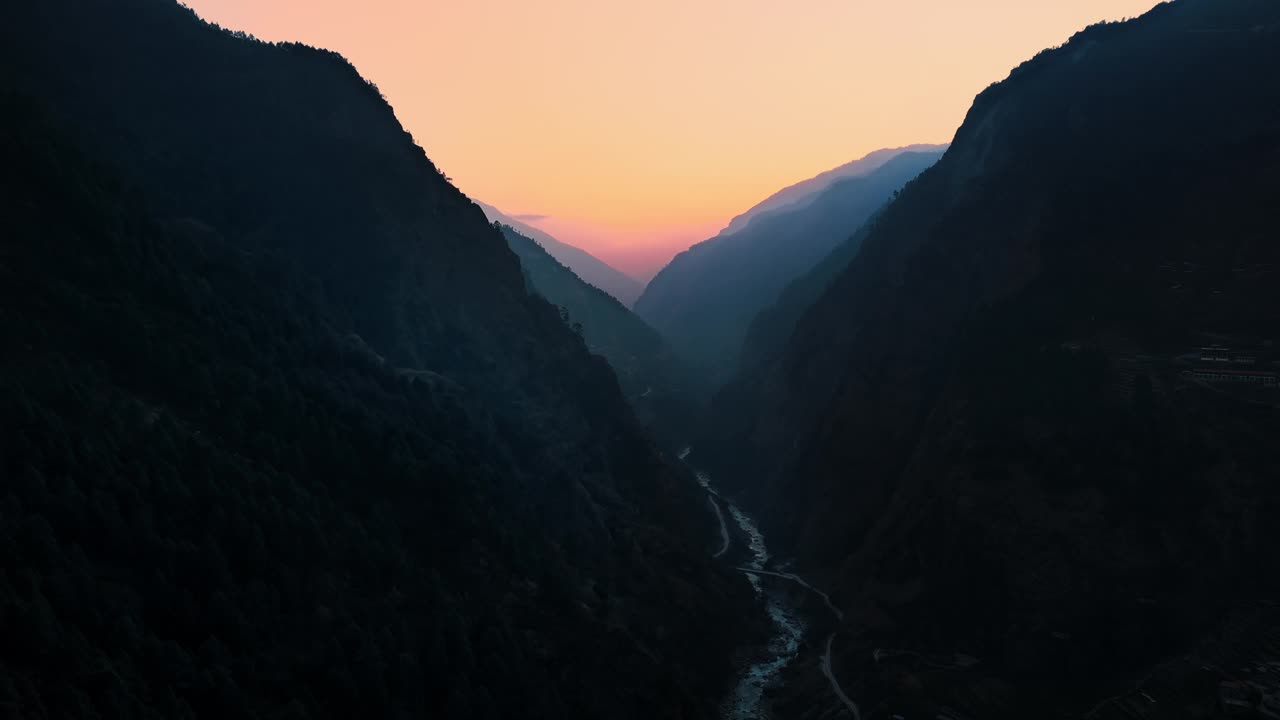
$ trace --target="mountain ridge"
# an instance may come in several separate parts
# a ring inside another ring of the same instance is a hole
[[[727,653],[753,615],[749,586],[711,563],[701,548],[712,532],[691,480],[656,448],[627,405],[612,370],[526,282],[517,258],[480,210],[445,179],[403,128],[381,94],[337,54],[223,31],[169,0],[51,1],[0,9],[2,203],[12,231],[0,240],[5,335],[0,390],[1,465],[9,483],[0,498],[0,611],[15,636],[0,649],[0,704],[40,717],[532,717],[710,715],[734,672]]]
[[[1242,662],[1250,650],[1220,636],[1231,617],[1277,597],[1273,532],[1251,525],[1250,514],[1277,502],[1274,478],[1280,459],[1267,437],[1280,427],[1275,391],[1195,381],[1199,346],[1218,343],[1248,348],[1259,383],[1278,367],[1275,214],[1271,196],[1280,185],[1280,90],[1250,81],[1280,69],[1280,7],[1268,2],[1184,0],[1160,5],[1137,20],[1093,26],[1021,66],[978,96],[945,157],[906,186],[870,228],[860,251],[799,320],[782,353],[740,376],[717,398],[695,457],[708,465],[798,558],[797,566],[830,575],[835,597],[864,619],[867,642],[945,658],[959,652],[982,663],[913,674],[914,697],[893,679],[914,672],[908,660],[871,663],[846,651],[845,672],[872,677],[863,696],[901,708],[919,701],[975,717],[1075,716],[1139,689],[1176,710],[1217,700],[1213,675],[1193,701],[1168,694],[1162,681],[1143,685],[1168,657],[1191,656],[1211,646],[1224,663]]]
[[[841,179],[864,176],[876,170],[896,156],[906,152],[921,153],[935,153],[945,151],[947,144],[929,144],[925,143],[876,150],[862,157],[795,183],[777,191],[742,213],[734,217],[718,235],[730,235],[745,228],[756,216],[769,212],[782,210],[813,197]]]
[[[562,264],[536,241],[511,227],[496,223],[519,259],[530,288],[561,309],[566,320],[585,340],[589,350],[605,357],[613,368],[626,397],[642,423],[673,452],[678,451],[692,434],[693,401],[688,399],[697,395],[688,373],[658,332],[609,294],[581,279],[572,268]]]
[[[749,325],[759,311],[772,305],[788,283],[810,270],[851,235],[905,183],[937,159],[938,153],[897,153],[864,176],[837,179],[806,202],[756,215],[738,232],[709,239],[675,256],[649,284],[633,309],[662,333],[682,357],[704,376],[713,389],[734,371]]]
[[[506,225],[536,242],[560,263],[570,268],[584,281],[608,293],[629,309],[643,292],[644,283],[616,269],[582,249],[560,241],[544,231],[505,214],[496,207],[477,200],[476,204],[483,210],[488,221]]]

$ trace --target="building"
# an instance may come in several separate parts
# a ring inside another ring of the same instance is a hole
[[[1243,369],[1239,367],[1225,366],[1204,366],[1184,371],[1183,375],[1199,381],[1214,383],[1236,383],[1258,385],[1266,387],[1275,387],[1280,386],[1280,378],[1275,371],[1260,369]]]
[[[1257,357],[1253,353],[1245,351],[1237,351],[1217,345],[1201,348],[1199,354],[1199,361],[1209,363],[1228,363],[1240,365],[1253,365],[1257,363]]]
[[[1201,347],[1199,358],[1201,362],[1231,362],[1231,349],[1219,346]]]

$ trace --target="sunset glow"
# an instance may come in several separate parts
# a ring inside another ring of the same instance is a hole
[[[456,2],[397,0],[187,0],[203,18],[271,40],[294,40],[339,51],[381,88],[406,126],[435,162],[463,191],[513,214],[543,215],[536,225],[641,279],[648,279],[673,253],[716,233],[732,217],[781,187],[883,147],[949,141],[976,93],[1046,46],[1058,45],[1089,23],[1138,15],[1153,6],[1153,0],[1012,0],[872,2],[865,0],[690,2],[670,0],[628,5],[582,0]]]

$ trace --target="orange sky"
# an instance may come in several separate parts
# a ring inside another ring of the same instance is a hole
[[[465,192],[509,212],[547,215],[537,226],[645,280],[675,252],[716,233],[728,220],[779,188],[882,147],[950,140],[975,94],[1025,59],[1095,21],[1135,16],[1150,8],[1156,0],[679,0],[186,0],[205,18],[268,40],[295,40],[340,51],[383,90],[402,121],[441,169]]]

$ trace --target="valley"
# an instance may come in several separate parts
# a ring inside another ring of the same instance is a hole
[[[866,6],[738,7],[730,18],[699,5],[616,8],[611,5],[502,6],[485,23],[437,28],[461,8],[438,5],[419,33],[454,49],[447,62],[416,64],[439,47],[408,41],[386,92],[337,51],[230,30],[175,0],[41,0],[0,8],[0,716],[22,719],[598,718],[613,720],[1218,720],[1280,718],[1280,163],[1280,1],[1172,0],[1108,21],[1089,2],[1028,6],[964,26],[989,8],[935,5],[938,37],[878,21],[886,60],[844,68]],[[998,76],[925,82],[1033,20],[1073,33]],[[420,11],[409,3],[367,11],[337,0],[304,18],[343,17],[332,37],[382,39],[399,29],[358,24]],[[676,235],[622,243],[657,230],[700,233],[646,285],[598,258],[646,257]],[[905,106],[977,80],[986,81],[957,127]],[[483,137],[423,98],[462,93]],[[516,213],[473,199],[436,163],[441,157],[482,196]],[[759,56],[778,66],[758,79],[738,70]],[[577,21],[587,23],[568,45],[547,39]],[[836,110],[865,94],[856,123]],[[890,91],[870,80],[916,73]],[[571,106],[565,82],[592,102]],[[244,13],[286,12],[274,0]]]

